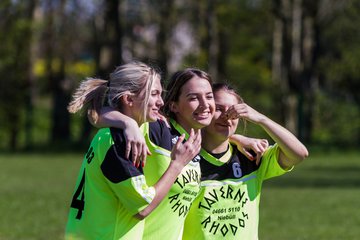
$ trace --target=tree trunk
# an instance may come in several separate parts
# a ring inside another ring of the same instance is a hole
[[[60,69],[58,73],[57,71],[54,77],[53,76],[54,83],[52,91],[53,91],[53,102],[52,106],[53,110],[52,115],[52,123],[53,121],[52,130],[52,142],[56,143],[59,142],[67,143],[70,139],[70,118],[69,113],[67,110],[67,106],[70,100],[70,95],[65,86],[66,77],[65,74],[65,61],[64,57],[61,57],[60,62]]]
[[[229,35],[226,31],[222,30],[219,30],[219,38],[218,36],[219,41],[217,61],[217,78],[214,80],[221,81],[222,81],[226,79],[227,67],[228,51],[229,53],[228,49],[229,41],[228,43]]]
[[[272,71],[273,82],[278,83],[282,101],[280,106],[285,127],[295,134],[297,129],[297,98],[292,88],[292,80],[291,65],[295,64],[293,59],[292,54],[295,50],[291,51],[292,41],[291,28],[292,10],[291,12],[292,7],[288,1],[284,0],[273,0],[273,11],[275,22],[273,36],[273,54]]]
[[[318,3],[313,1],[293,0],[294,1],[278,0],[274,0],[274,11],[275,19],[273,39],[274,52],[273,53],[273,77],[274,81],[279,82],[282,96],[283,96],[284,116],[285,127],[298,136],[301,141],[308,142],[311,138],[314,94],[313,90],[317,80],[314,69],[316,64],[317,31],[315,27],[315,21],[318,7]]]
[[[28,64],[26,64],[27,68],[27,78],[25,102],[26,106],[25,107],[25,149],[31,149],[33,145],[33,137],[32,133],[34,120],[33,119],[33,115],[35,92],[35,77],[33,71],[33,65],[35,61],[35,51],[36,43],[33,38],[33,32],[32,30],[33,22],[36,21],[35,16],[35,11],[37,8],[37,1],[33,0],[28,1],[29,5],[27,12],[28,12],[27,16],[27,20],[29,23],[30,27],[28,35]]]
[[[110,74],[118,65],[122,64],[122,45],[123,35],[122,26],[120,20],[120,8],[121,0],[107,0],[106,2],[104,18],[105,22],[101,25],[101,15],[95,17],[94,21],[93,34],[93,49],[96,69],[95,71],[97,76],[104,79],[108,79]],[[79,142],[89,142],[91,137],[91,131],[92,127],[88,120],[86,116],[85,116],[82,123],[82,128],[80,137]]]
[[[66,86],[65,65],[66,58],[65,58],[67,43],[62,37],[55,37],[54,22],[54,17],[59,16],[59,22],[62,22],[60,33],[66,35],[64,28],[65,17],[64,10],[66,0],[62,0],[59,8],[55,9],[52,1],[47,2],[49,9],[47,17],[48,23],[45,30],[46,38],[45,48],[46,60],[46,75],[49,82],[50,90],[52,94],[52,112],[51,143],[67,143],[70,139],[70,117],[67,108],[70,98],[69,90]],[[56,69],[54,65],[55,59],[60,61],[59,69]],[[56,43],[60,46],[57,50],[55,43]]]
[[[104,29],[100,30],[104,36],[102,40],[102,45],[100,51],[99,65],[98,74],[103,78],[107,79],[109,75],[116,67],[122,63],[122,30],[120,22],[119,12],[120,0],[107,0],[106,3],[105,14],[105,18]]]
[[[167,80],[168,70],[168,62],[170,54],[169,51],[169,33],[171,33],[171,27],[173,26],[174,0],[169,0],[167,1],[159,1],[160,14],[159,25],[159,30],[157,36],[156,46],[157,50],[157,57],[159,66],[162,72],[162,78]]]
[[[17,150],[19,146],[19,134],[22,129],[22,111],[33,110],[32,109],[33,106],[29,95],[28,95],[31,78],[29,78],[29,72],[31,71],[30,58],[30,51],[32,31],[32,19],[35,3],[35,1],[30,1],[26,2],[21,2],[14,4],[14,8],[19,12],[18,19],[11,19],[10,25],[11,31],[17,31],[17,33],[14,37],[9,34],[12,42],[10,47],[14,49],[14,53],[11,61],[9,61],[7,68],[9,85],[6,87],[9,95],[5,97],[7,103],[4,108],[5,116],[8,120],[9,138],[9,149],[13,150]],[[25,121],[25,137],[29,137],[31,125],[26,125],[30,122]],[[32,115],[31,111],[26,114],[25,120],[31,119]],[[21,23],[22,27],[19,27]]]
[[[293,0],[292,6],[292,10],[291,21],[289,22],[289,26],[291,23],[291,49],[290,62],[289,81],[290,91],[287,99],[286,108],[287,106],[286,124],[289,130],[299,137],[302,137],[299,135],[299,131],[302,126],[302,122],[299,121],[302,115],[302,106],[300,105],[303,102],[301,98],[302,94],[301,83],[301,78],[303,67],[301,54],[302,50],[301,46],[302,44],[302,14],[302,0]]]
[[[316,21],[319,7],[319,3],[316,1],[305,1],[304,16],[303,58],[304,64],[304,68],[302,80],[302,95],[304,99],[302,109],[303,115],[302,123],[304,125],[299,127],[300,138],[305,142],[310,142],[312,135],[313,122],[312,122],[314,110],[315,102],[315,90],[318,85],[318,78],[315,70],[317,65],[318,55],[319,41],[319,37],[320,31]]]
[[[218,52],[219,44],[218,33],[217,18],[215,10],[215,1],[208,1],[207,4],[206,27],[206,32],[207,34],[205,40],[206,59],[208,64],[207,68],[209,73],[215,81],[218,77],[218,62],[217,64],[218,57]]]

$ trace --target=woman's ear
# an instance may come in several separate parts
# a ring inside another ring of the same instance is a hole
[[[178,107],[176,103],[175,102],[171,102],[170,104],[170,108],[169,106],[171,112],[176,113],[178,112]]]
[[[122,103],[128,106],[132,106],[134,102],[134,100],[131,93],[130,92],[126,92],[121,98]]]

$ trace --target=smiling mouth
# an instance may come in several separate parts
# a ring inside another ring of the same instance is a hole
[[[206,113],[194,113],[194,116],[198,118],[208,118],[210,114],[209,112],[204,112]]]

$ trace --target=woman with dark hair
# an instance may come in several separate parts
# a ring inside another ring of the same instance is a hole
[[[202,145],[200,165],[201,169],[201,187],[200,193],[194,202],[186,219],[184,230],[183,239],[258,239],[258,229],[259,205],[262,186],[263,181],[286,173],[308,156],[308,152],[305,146],[290,132],[264,115],[251,108],[243,100],[232,88],[225,84],[214,84],[213,90],[216,108],[211,124],[202,130]],[[239,119],[249,121],[262,127],[274,141],[275,145],[269,147],[264,153],[260,162],[251,161],[243,154],[237,150],[236,146],[232,145],[229,140],[234,134],[238,126]]]

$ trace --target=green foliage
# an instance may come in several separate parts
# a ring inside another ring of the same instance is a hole
[[[358,1],[352,0],[345,7],[340,9],[334,13],[329,22],[322,30],[323,37],[321,42],[324,57],[321,60],[319,66],[321,72],[327,81],[324,83],[325,87],[335,91],[340,95],[346,95],[353,98],[357,101],[357,105],[360,105],[360,96],[358,93],[358,89],[360,89],[360,71],[359,73],[360,61],[360,33],[358,24],[360,21],[360,5]]]
[[[49,137],[50,132],[51,124],[50,118],[51,120],[51,111],[50,113],[51,105],[51,99],[48,97],[41,97],[43,98],[38,98],[35,103],[35,107],[33,112],[33,116],[34,124],[32,129],[30,130],[32,131],[33,143],[35,145],[43,146],[48,145],[50,141],[50,135]],[[26,142],[25,141],[25,131],[21,131],[20,136],[19,147],[21,148],[25,147]],[[27,113],[23,112],[21,113],[24,115]],[[25,118],[25,116],[22,117]]]
[[[29,50],[31,34],[31,23],[27,20],[26,3],[22,3],[14,6],[8,1],[6,1],[0,5],[2,20],[0,23],[0,28],[2,33],[0,35],[0,57],[0,76],[2,76],[0,83],[0,130],[5,136],[2,144],[7,146],[8,148],[15,147],[15,133],[20,130],[20,126],[23,120],[20,113],[24,108],[26,100],[26,96],[28,96],[27,88],[27,80],[29,64]]]
[[[68,63],[65,68],[65,72],[70,76],[72,76],[80,79],[88,76],[92,76],[94,74],[95,64],[93,60],[78,60],[80,61]],[[46,71],[46,63],[44,59],[39,59],[35,62],[33,71],[36,77],[41,78],[45,77]],[[57,73],[60,69],[60,61],[59,59],[55,59],[52,63],[52,70]]]
[[[356,146],[360,138],[360,109],[356,105],[345,99],[329,95],[331,94],[318,93],[316,107],[315,109],[313,139],[314,144],[334,144],[344,146]]]
[[[59,146],[50,144],[51,114],[51,99],[49,95],[44,95],[36,99],[32,117],[34,122],[32,129],[30,130],[32,137],[32,144],[34,149],[45,148],[44,150],[49,151],[59,150]],[[82,139],[82,127],[84,119],[88,119],[82,114],[71,114],[71,140],[67,143],[63,145],[67,150],[79,148],[82,148],[82,146],[87,144],[86,140]],[[19,139],[18,144],[19,149],[25,149],[26,147],[25,131],[21,131],[19,134]],[[8,149],[5,141],[0,141],[0,149]],[[4,139],[9,136],[6,132],[0,131],[0,137]],[[21,110],[21,118],[24,120],[26,112]],[[25,129],[25,127],[22,123],[19,127],[21,129]],[[77,142],[81,139],[81,140],[85,142]],[[93,133],[89,134],[92,135]]]
[[[53,8],[42,12],[43,18],[31,18],[31,1],[15,1],[5,0],[0,2],[0,12],[2,19],[0,23],[0,74],[2,78],[0,82],[0,136],[3,140],[0,144],[0,149],[10,149],[12,140],[21,148],[25,146],[25,124],[30,108],[30,90],[35,96],[35,103],[33,115],[34,125],[31,130],[34,144],[42,146],[48,142],[52,121],[51,116],[54,81],[50,81],[47,66],[51,66],[54,79],[66,77],[60,87],[69,94],[83,78],[99,73],[100,59],[104,53],[100,49],[112,50],[105,33],[106,22],[99,21],[104,14],[104,3],[91,2],[74,4],[66,3],[64,10],[51,1],[46,7]],[[316,29],[315,38],[319,40],[319,45],[315,47],[317,60],[314,77],[311,81],[312,91],[318,91],[314,105],[312,142],[325,144],[360,145],[359,137],[360,73],[359,69],[360,55],[360,33],[358,24],[360,20],[360,6],[358,0],[328,1],[328,6],[319,3],[318,16],[315,20]],[[235,87],[248,104],[282,124],[282,101],[286,96],[280,96],[278,83],[273,83],[271,68],[273,27],[274,19],[272,13],[274,1],[229,0],[213,2],[216,19],[214,29],[219,32],[224,59],[221,59],[223,78],[216,81],[227,81]],[[152,59],[159,25],[159,9],[156,4],[141,2],[141,9],[130,2],[123,9],[129,10],[121,20],[124,56],[140,56]],[[206,70],[209,62],[205,47],[204,38],[210,31],[205,25],[209,1],[187,1],[185,5],[175,3],[174,22],[186,21],[194,32],[194,39],[196,48],[179,64],[179,68],[192,65]],[[72,141],[81,136],[82,117],[71,116]],[[262,137],[266,136],[261,129],[249,124],[247,134]],[[35,73],[34,88],[30,88],[29,80],[31,69]],[[61,65],[59,58],[65,61],[65,76],[58,74]],[[35,1],[37,11],[45,10],[44,5]],[[317,4],[304,1],[303,14],[307,14],[307,4]],[[150,9],[154,16],[150,17],[143,9]],[[35,55],[35,61],[31,62],[30,53]],[[45,60],[51,56],[51,63],[46,64]],[[11,139],[18,132],[17,139]],[[149,49],[154,49],[149,55]]]
[[[270,64],[272,27],[271,22],[271,16],[267,2],[260,1],[256,2],[248,1],[231,1],[219,4],[217,11],[219,23],[219,28],[227,33],[228,39],[229,55],[227,61],[227,75],[225,81],[229,82],[238,92],[249,105],[262,112],[268,115],[275,116],[275,120],[279,121],[279,104],[277,104],[279,97],[276,90],[277,86],[271,79],[271,68]],[[248,124],[247,133],[253,136],[266,136],[261,129]]]

